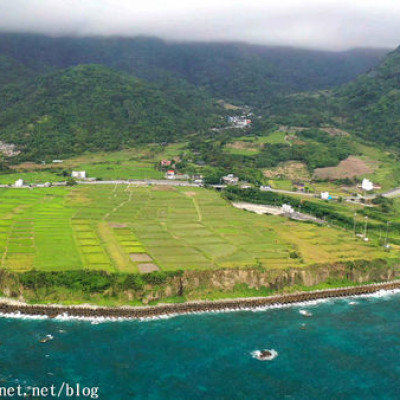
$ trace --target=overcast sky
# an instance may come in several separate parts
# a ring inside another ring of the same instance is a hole
[[[64,35],[120,35],[127,36],[148,35],[174,40],[219,41],[240,41],[259,44],[273,44],[334,50],[340,50],[358,47],[383,47],[394,48],[400,44],[400,0],[394,0],[198,0],[0,0],[0,30],[11,32],[33,32],[59,36]]]

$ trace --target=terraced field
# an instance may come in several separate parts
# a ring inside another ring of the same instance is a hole
[[[23,271],[32,269],[45,270],[90,269],[129,272],[148,272],[159,270],[228,268],[261,265],[273,268],[363,258],[387,257],[388,255],[375,247],[356,241],[345,231],[290,221],[282,217],[257,215],[234,208],[224,201],[218,193],[200,188],[144,187],[99,185],[68,188],[0,189],[0,255],[2,268]]]

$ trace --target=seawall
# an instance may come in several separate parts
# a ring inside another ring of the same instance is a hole
[[[199,312],[211,312],[227,310],[235,310],[248,309],[276,305],[284,305],[304,302],[321,299],[335,298],[371,294],[381,290],[389,290],[400,289],[400,280],[358,286],[330,289],[271,296],[266,297],[244,298],[228,300],[208,301],[202,301],[172,304],[162,304],[154,306],[128,307],[100,307],[88,305],[71,306],[57,305],[33,305],[12,301],[8,299],[0,299],[0,313],[4,314],[19,313],[23,315],[46,316],[53,318],[63,314],[73,317],[79,317],[94,318],[98,317],[115,318],[147,318]]]

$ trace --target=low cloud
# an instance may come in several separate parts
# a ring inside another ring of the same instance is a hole
[[[149,0],[141,2],[128,0],[0,0],[0,31],[7,32],[42,33],[55,36],[72,35],[76,36],[105,35],[135,36],[140,35],[155,36],[170,40],[211,41],[240,41],[252,43],[293,46],[334,50],[340,50],[357,47],[384,47],[393,48],[400,44],[400,3],[392,0],[334,0],[304,0],[300,2],[296,0],[267,1],[263,0],[187,0],[183,2],[179,0]]]

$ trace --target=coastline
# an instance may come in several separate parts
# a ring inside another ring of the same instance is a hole
[[[60,304],[41,305],[37,304],[29,304],[8,298],[0,298],[0,316],[14,315],[32,317],[54,318],[58,317],[91,319],[100,318],[105,318],[113,320],[124,319],[149,319],[196,313],[249,310],[271,306],[281,306],[302,303],[317,300],[356,296],[372,294],[381,291],[400,289],[400,279],[386,282],[356,286],[300,292],[262,297],[256,297],[229,299],[210,301],[197,301],[182,303],[161,304],[153,306],[130,306],[108,307],[85,304],[68,306]]]

